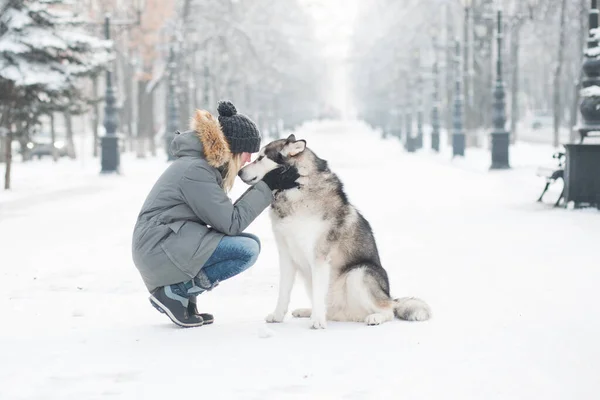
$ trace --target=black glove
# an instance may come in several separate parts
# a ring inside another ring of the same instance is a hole
[[[284,167],[282,166],[268,172],[262,179],[269,187],[272,190],[284,190],[294,188],[300,186],[296,181],[300,176],[296,167]]]

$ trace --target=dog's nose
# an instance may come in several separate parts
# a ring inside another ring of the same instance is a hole
[[[240,170],[237,175],[239,175],[237,176],[241,178],[242,172],[242,170]]]

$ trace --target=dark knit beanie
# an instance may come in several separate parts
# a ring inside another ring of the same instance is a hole
[[[218,111],[219,115],[218,119],[224,134],[229,144],[232,154],[245,152],[252,153],[258,152],[260,148],[261,136],[256,124],[252,120],[246,116],[238,113],[234,105],[228,101],[220,101],[218,105]]]

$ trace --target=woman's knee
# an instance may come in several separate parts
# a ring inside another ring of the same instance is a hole
[[[226,259],[237,259],[243,263],[243,269],[246,269],[253,265],[257,260],[260,250],[260,246],[258,238],[250,237],[246,235],[239,235],[237,236],[228,236],[222,239],[222,247],[220,250],[225,253],[224,255]]]
[[[248,268],[256,263],[261,250],[260,245],[260,241],[256,238],[244,236],[245,237],[240,237],[240,242],[242,243],[243,251],[246,257],[246,268]]]
[[[253,239],[258,244],[258,248],[259,254],[261,249],[261,244],[260,240],[256,235],[249,233],[241,233],[239,236]]]

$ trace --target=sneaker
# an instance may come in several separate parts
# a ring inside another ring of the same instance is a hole
[[[154,290],[149,298],[151,304],[160,312],[166,314],[171,320],[175,324],[182,327],[195,327],[204,325],[204,321],[201,315],[189,311],[189,306],[191,303],[188,299],[173,292],[170,286],[165,286]]]
[[[195,315],[199,316],[203,319],[204,323],[204,325],[212,324],[214,322],[214,318],[212,314],[204,313],[199,313],[197,309],[197,297],[192,295],[189,299],[188,309],[188,313],[191,315]]]

